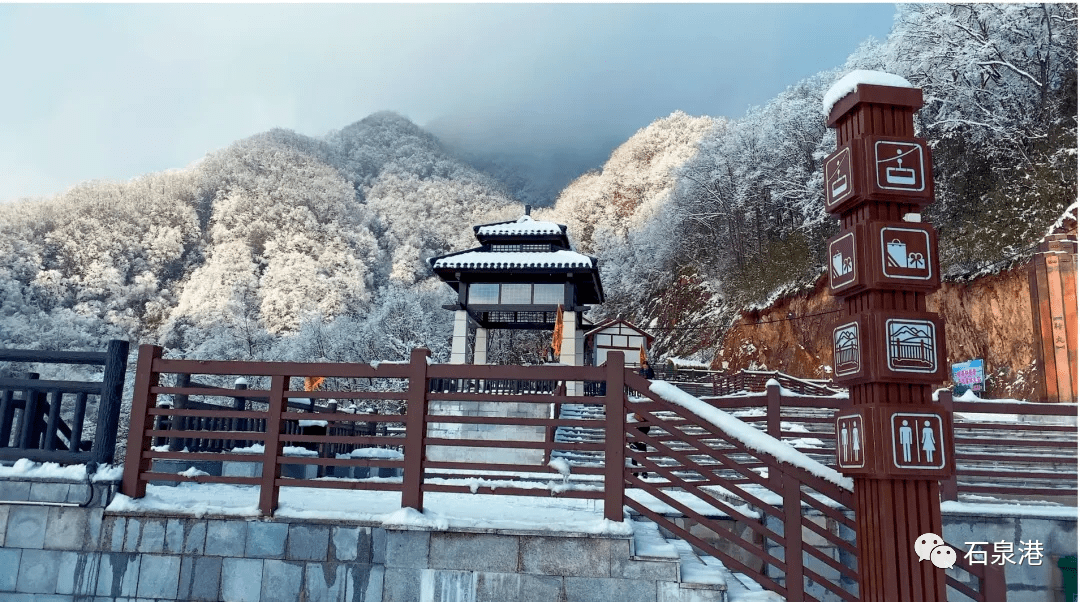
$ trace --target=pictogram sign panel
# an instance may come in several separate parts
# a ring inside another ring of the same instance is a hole
[[[926,312],[891,311],[887,312],[860,313],[841,320],[833,331],[833,371],[835,380],[843,386],[877,381],[912,384],[940,384],[946,377],[943,322],[938,315]]]
[[[862,353],[863,341],[860,335],[861,328],[858,321],[838,325],[833,332],[833,368],[835,377],[847,377],[861,375],[863,371]]]
[[[840,235],[829,242],[829,263],[830,287],[835,290],[846,286],[855,282],[857,277],[856,266],[856,233],[852,231]]]
[[[847,295],[870,289],[929,293],[940,287],[940,278],[937,268],[937,236],[932,225],[921,222],[887,221],[872,221],[851,225],[828,242],[828,265],[830,294]]]
[[[940,372],[937,327],[933,320],[897,319],[885,319],[885,330],[887,345],[887,364],[889,369],[895,372],[907,372],[929,374],[935,374]]]
[[[892,412],[890,419],[892,438],[892,458],[894,467],[900,469],[943,469],[946,465],[947,450],[942,418],[938,413]]]
[[[837,416],[836,423],[837,458],[839,468],[861,468],[866,466],[866,456],[867,452],[866,439],[866,427],[862,414],[852,414],[854,415]]]
[[[842,147],[827,158],[824,164],[826,201],[826,208],[836,207],[845,200],[853,196],[856,190],[855,175],[853,168],[852,151],[851,147]]]
[[[931,235],[927,229],[902,226],[882,226],[879,232],[879,237],[882,274],[885,278],[903,280],[929,280],[933,278],[934,272],[931,257]]]
[[[923,157],[926,153],[924,144],[920,141],[877,140],[873,146],[873,164],[875,168],[875,181],[879,189],[909,192],[922,192],[926,187],[926,166],[930,163]]]
[[[925,205],[933,201],[933,184],[930,151],[924,139],[877,136],[864,136],[850,140],[825,159],[824,166],[825,210],[834,214],[842,214],[867,201],[882,201],[921,205]]]
[[[936,479],[953,473],[955,469],[951,421],[942,408],[932,403],[906,404],[889,404],[869,403],[843,409],[834,415],[838,468],[847,475],[877,478],[894,478]]]

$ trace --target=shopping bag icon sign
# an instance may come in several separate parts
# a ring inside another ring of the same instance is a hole
[[[910,267],[908,261],[907,245],[897,239],[895,239],[887,244],[888,266],[898,268],[906,268]]]
[[[833,255],[832,260],[833,269],[834,273],[834,277],[839,277],[847,274],[852,271],[852,262],[850,258],[846,258],[840,253],[838,252]]]

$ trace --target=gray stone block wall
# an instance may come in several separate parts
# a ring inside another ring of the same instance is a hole
[[[685,589],[678,583],[676,563],[631,560],[629,540],[616,538],[537,536],[483,532],[438,532],[399,530],[329,521],[298,521],[108,514],[101,508],[0,505],[0,534],[6,546],[0,547],[0,600],[64,600],[69,602],[99,600],[221,600],[263,602],[303,600],[354,601],[471,602],[519,600],[585,602],[597,600],[721,602],[722,592]]]
[[[110,514],[99,508],[0,504],[0,600],[188,600],[327,600],[439,602],[450,601],[564,600],[574,602],[618,600],[660,602],[722,602],[723,592],[679,584],[679,569],[674,562],[631,559],[628,539],[597,537],[565,537],[483,532],[437,532],[400,530],[334,521],[269,520]],[[1056,602],[1061,588],[1057,557],[1076,553],[1076,521],[945,515],[945,538],[954,543],[974,540],[1041,541],[1045,555],[1041,566],[1010,567],[1007,576],[1010,602]],[[68,495],[55,488],[50,495]]]

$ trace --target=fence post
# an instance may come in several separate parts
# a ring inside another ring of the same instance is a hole
[[[404,462],[401,504],[403,508],[412,508],[423,513],[423,480],[426,428],[426,418],[428,402],[427,363],[430,352],[427,348],[417,348],[412,350],[410,359],[405,428],[406,439],[404,447]]]
[[[782,440],[781,423],[781,394],[779,385],[774,383],[767,383],[766,388],[766,403],[767,411],[766,430],[767,434],[778,440]],[[778,490],[781,485],[782,475],[778,474],[774,474],[776,471],[770,468],[768,478],[770,484],[774,490]]]
[[[151,393],[150,389],[159,385],[160,376],[154,369],[153,363],[162,357],[162,347],[153,345],[141,345],[139,349],[134,387],[122,486],[122,493],[133,498],[140,498],[145,495],[146,481],[141,478],[141,473],[150,469],[151,462],[146,456],[150,441],[145,435],[148,408],[156,406],[157,393]]]
[[[175,431],[186,430],[187,418],[174,415],[170,417],[170,430]],[[185,409],[188,396],[185,394],[173,394],[173,410],[179,410]],[[169,445],[169,451],[173,452],[182,450],[186,445],[186,440],[178,437],[170,438]],[[190,384],[190,374],[182,373],[176,375],[176,388],[187,388]]]
[[[605,363],[605,381],[606,385],[605,406],[605,445],[604,466],[605,482],[604,513],[605,519],[620,522],[624,521],[623,504],[625,482],[626,408],[624,384],[625,378],[624,354],[620,350],[608,353]]]
[[[37,418],[38,401],[40,396],[37,390],[28,387],[23,393],[23,408],[19,415],[19,419],[16,423],[15,432],[16,447],[22,449],[31,449],[37,446],[31,441],[35,422]],[[40,376],[38,373],[26,373],[24,377],[28,380],[38,380]]]
[[[234,418],[232,422],[231,430],[239,432],[245,432],[250,430],[248,419],[244,418]],[[247,400],[245,397],[237,396],[233,398],[233,411],[247,411]],[[241,391],[248,389],[248,382],[242,377],[238,377],[234,383],[235,390]],[[249,440],[240,440],[231,442],[231,447],[247,447],[252,444]]]
[[[0,396],[0,448],[8,448],[10,439],[15,407],[12,389],[5,389]]]
[[[1008,589],[1005,576],[1005,566],[990,563],[985,568],[983,578],[981,581],[981,592],[984,596],[986,602],[1006,602]]]
[[[958,487],[956,471],[954,470],[947,478],[942,481],[941,497],[943,501],[956,501],[958,498]],[[952,390],[944,389],[938,393],[938,400],[946,414],[952,416],[953,414],[953,401]],[[955,452],[955,444],[956,438],[954,421],[952,438]]]
[[[128,340],[109,340],[106,352],[107,356],[104,371],[98,414],[98,420],[93,447],[93,459],[100,464],[108,464],[114,461],[118,426],[129,348]]]
[[[786,602],[802,602],[804,598],[804,578],[801,501],[801,483],[799,479],[793,476],[780,479],[784,504],[784,555],[786,598]]]
[[[52,390],[49,395],[48,405],[49,407],[49,415],[45,430],[45,434],[43,446],[44,450],[55,450],[59,441],[57,433],[60,421],[60,411],[62,403],[62,393],[58,390]],[[69,444],[69,451],[78,451],[77,448],[72,450]]]
[[[277,481],[280,477],[281,465],[277,459],[283,452],[281,438],[282,414],[286,411],[285,394],[289,385],[289,377],[284,375],[274,375],[271,380],[269,395],[269,404],[264,446],[262,473],[260,487],[260,513],[265,516],[271,516],[278,505],[279,491]]]

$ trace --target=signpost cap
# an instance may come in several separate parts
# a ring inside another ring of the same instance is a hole
[[[879,71],[855,70],[840,78],[823,96],[823,112],[826,117],[826,125],[831,128],[836,126],[839,119],[851,111],[859,104],[868,103],[897,106],[909,108],[914,112],[923,106],[922,90],[915,87],[901,76]]]

